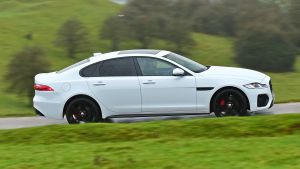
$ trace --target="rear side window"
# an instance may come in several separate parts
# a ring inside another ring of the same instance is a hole
[[[93,64],[89,66],[88,66],[81,70],[80,75],[84,77],[98,77],[99,75],[99,69],[102,62],[98,62],[100,63]]]
[[[121,58],[109,60],[104,61],[100,69],[100,76],[104,77],[117,76],[137,76],[137,75],[133,59],[132,57],[129,57],[125,58]]]

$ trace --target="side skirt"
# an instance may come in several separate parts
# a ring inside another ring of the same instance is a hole
[[[106,117],[106,119],[113,118],[127,118],[142,117],[153,117],[168,116],[193,116],[197,115],[201,116],[202,115],[207,115],[211,113],[179,113],[181,114],[177,113],[176,114],[174,113],[166,113],[164,114],[129,114],[115,115]]]

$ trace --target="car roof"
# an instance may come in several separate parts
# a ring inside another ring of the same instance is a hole
[[[146,49],[136,49],[132,50],[127,50],[119,51],[118,55],[119,53],[119,55],[128,54],[148,54],[155,55],[159,53],[160,52],[161,52],[160,50]]]
[[[93,61],[94,62],[109,59],[117,58],[121,57],[136,56],[145,56],[160,57],[164,56],[170,53],[169,51],[161,50],[143,49],[135,49],[133,50],[127,50],[112,52],[102,54],[98,53],[94,54],[94,56],[89,59]]]

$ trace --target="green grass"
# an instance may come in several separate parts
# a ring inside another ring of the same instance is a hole
[[[86,25],[89,31],[89,39],[91,44],[88,50],[91,51],[104,51],[108,49],[109,42],[103,41],[99,41],[99,30],[104,20],[109,16],[117,14],[122,7],[107,0],[88,0],[84,1],[80,0],[47,0],[43,1],[35,0],[12,0],[8,1],[4,0],[0,0],[0,75],[0,116],[26,116],[34,114],[31,106],[28,106],[28,99],[24,97],[12,95],[5,92],[6,83],[3,76],[7,70],[6,67],[10,60],[12,55],[27,45],[38,45],[45,49],[46,58],[52,63],[52,69],[57,70],[77,61],[70,59],[65,56],[64,50],[58,48],[53,45],[56,33],[60,25],[66,20],[70,18],[77,18]],[[78,60],[85,58],[91,55],[91,52],[78,54]],[[32,32],[33,36],[33,40],[29,41],[25,39],[25,35]]]
[[[52,70],[58,70],[81,59],[89,57],[92,52],[99,51],[104,52],[109,51],[109,41],[103,40],[99,40],[99,30],[103,22],[108,16],[115,15],[121,10],[122,6],[112,3],[108,0],[89,0],[85,1],[79,0],[47,0],[43,1],[35,0],[9,0],[11,1],[0,0],[0,81],[0,116],[29,116],[34,114],[32,108],[28,104],[28,99],[19,95],[15,95],[5,92],[6,82],[2,78],[7,70],[6,67],[10,60],[12,55],[27,45],[39,45],[45,49],[46,57],[52,64]],[[226,37],[215,36],[196,33],[192,35],[197,44],[190,50],[189,57],[205,65],[238,66],[234,61],[234,54],[233,45],[234,39]],[[63,50],[56,47],[53,44],[57,30],[62,23],[69,18],[77,18],[86,25],[90,33],[89,38],[91,44],[88,50],[89,52],[78,54],[77,59],[73,60],[68,58]],[[272,77],[277,97],[277,102],[300,101],[300,57],[298,57],[296,69],[294,73],[267,73]],[[160,49],[171,49],[170,44],[158,40],[150,47]],[[139,44],[135,42],[125,42],[121,45],[123,49],[138,48]],[[29,33],[33,33],[33,40],[29,41],[25,39],[25,35]]]
[[[300,168],[300,147],[299,143],[300,135],[300,115],[277,115],[273,116],[245,117],[200,119],[169,121],[163,121],[129,124],[93,124],[61,126],[61,125],[23,129],[7,130],[0,130],[0,168],[7,169],[35,169],[42,168],[46,169],[55,168],[71,168],[86,169],[107,168],[111,169],[122,168],[141,168],[166,169],[170,168],[217,169],[222,168],[227,169],[244,168],[249,169],[256,168],[273,169],[286,168],[295,169]]]

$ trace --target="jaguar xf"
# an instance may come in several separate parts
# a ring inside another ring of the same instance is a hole
[[[35,109],[37,114],[52,118],[61,119],[65,117],[70,124],[90,122],[100,122],[111,118],[165,116],[194,115],[213,113],[218,117],[229,116],[245,116],[249,115],[253,112],[268,109],[273,106],[274,96],[270,77],[262,73],[253,70],[238,68],[215,66],[205,66],[178,54],[172,52],[160,50],[128,50],[126,51],[118,51],[104,54],[96,53],[91,57],[77,63],[57,72],[36,74],[34,87],[35,91],[35,95],[33,99]]]

